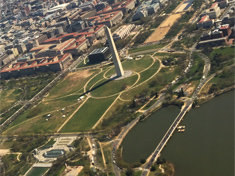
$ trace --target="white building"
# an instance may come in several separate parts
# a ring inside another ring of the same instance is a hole
[[[113,37],[114,41],[125,38],[134,28],[136,26],[133,24],[128,24],[130,25],[125,25],[121,26],[113,33]]]

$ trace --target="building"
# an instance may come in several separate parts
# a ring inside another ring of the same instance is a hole
[[[219,17],[221,13],[220,9],[218,5],[218,2],[215,2],[211,5],[210,10],[209,8],[206,12],[208,16],[209,14],[210,19],[215,19]]]
[[[222,31],[224,37],[225,36],[229,36],[231,33],[231,29],[229,25],[230,24],[223,24],[225,25],[221,25],[219,29],[219,31]]]
[[[209,17],[209,15],[205,15],[203,16],[202,16],[200,21],[197,23],[197,27],[199,28],[203,27],[201,28],[209,28],[213,26],[214,24],[214,20],[211,20]]]
[[[201,41],[210,40],[211,38],[211,32],[209,33],[203,33],[200,38]]]
[[[44,72],[51,71],[55,72],[60,71],[68,67],[68,66],[71,62],[73,59],[71,54],[67,53],[67,54],[49,58],[42,58],[28,61],[24,62],[20,62],[14,63],[6,67],[5,66],[1,72],[1,78],[6,79],[8,79],[12,77],[27,76],[34,74],[38,72]]]
[[[216,29],[212,31],[211,34],[211,38],[214,39],[225,37],[223,35],[223,32],[221,31],[218,30],[220,29]]]
[[[138,10],[134,15],[132,18],[132,21],[140,20],[142,18],[148,16],[148,11],[145,9],[140,9],[142,10]]]
[[[108,3],[106,2],[99,2],[99,4],[98,2],[96,6],[95,4],[95,8],[97,12],[101,10],[102,10],[108,6]]]
[[[110,55],[110,51],[108,47],[106,47],[102,48],[96,49],[91,52],[88,57],[89,59],[89,63],[98,63],[103,61],[107,59]]]
[[[86,20],[90,26],[97,25],[105,25],[109,27],[113,27],[112,26],[117,24],[118,23],[122,20],[123,15],[122,11],[114,11],[116,12],[107,13],[98,15],[91,17],[90,17]]]
[[[125,38],[135,27],[135,25],[133,24],[128,24],[130,25],[126,25],[120,26],[115,32],[114,30],[113,37],[114,41]]]
[[[19,54],[21,54],[27,51],[27,49],[25,45],[26,44],[20,43],[22,44],[18,44],[13,47],[17,48]]]
[[[65,53],[69,53],[75,55],[76,55],[82,52],[86,51],[89,45],[89,41],[86,39],[82,40],[77,40],[75,45],[72,45],[66,48],[63,52]]]
[[[72,38],[68,40],[67,40],[62,43],[56,44],[41,45],[41,49],[40,46],[38,47],[39,51],[36,51],[34,50],[38,48],[34,48],[29,51],[33,52],[36,52],[35,56],[36,58],[47,57],[54,57],[58,55],[62,55],[65,53],[63,52],[66,48],[76,46],[76,42],[74,41],[77,41],[73,38]]]
[[[108,6],[102,10],[98,12],[97,11],[97,15],[108,13],[114,12],[117,11],[122,11],[123,13],[124,14],[131,11],[133,9],[134,9],[136,2],[136,0],[128,0],[126,1],[118,2],[109,6]]]
[[[64,3],[66,4],[61,4],[53,7],[47,11],[48,16],[50,14],[52,14],[58,12],[63,12],[61,11],[67,10],[67,6],[69,6],[69,3]]]
[[[221,1],[218,3],[218,5],[220,8],[221,9],[222,9],[228,6],[228,2],[225,0]]]
[[[153,4],[152,4],[147,7],[148,15],[150,15],[157,12],[160,8],[160,4],[159,3],[155,3]]]
[[[6,65],[11,62],[14,58],[14,55],[13,54],[9,55],[5,53],[1,55],[0,56],[0,65],[1,67]]]
[[[132,18],[133,21],[138,20],[139,20],[143,17],[145,17],[154,13],[156,13],[165,2],[166,1],[154,0],[147,0],[149,1],[144,1],[138,8],[135,12],[134,16]]]

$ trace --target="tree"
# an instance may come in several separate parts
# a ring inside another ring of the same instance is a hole
[[[146,161],[147,160],[142,158],[140,161],[140,163],[144,164]]]
[[[218,85],[214,84],[213,83],[208,92],[210,94],[215,92],[219,90],[219,89]]]
[[[126,175],[127,176],[133,176],[134,172],[134,170],[130,167],[128,167],[125,173]]]
[[[152,172],[156,171],[156,165],[152,165],[150,171],[152,171]]]
[[[184,92],[182,87],[179,93],[178,92],[178,97],[177,98],[183,97],[184,96]]]

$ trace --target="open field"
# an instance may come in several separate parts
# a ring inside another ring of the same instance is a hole
[[[57,97],[59,97],[62,95],[66,95],[77,92],[77,91],[82,90],[85,84],[91,77],[97,73],[98,73],[98,70],[83,70],[81,71],[70,73],[58,84],[51,90],[49,96],[45,98],[45,100],[50,99]]]
[[[73,96],[62,97],[64,98],[48,101],[44,101],[40,102],[37,106],[27,110],[21,115],[12,123],[11,122],[10,127],[22,122],[26,120],[31,119],[37,116],[42,116],[46,114],[51,113],[51,112],[60,110],[69,106],[77,106],[77,98],[80,96],[76,95],[71,95]]]
[[[128,90],[128,88],[134,85],[138,80],[138,76],[135,74],[133,74],[133,75],[125,79],[117,80],[110,81],[105,79],[101,80],[101,82],[99,82],[93,86],[92,86],[94,89],[91,93],[92,96],[95,97],[103,97],[108,96],[115,95],[122,91],[127,90]]]
[[[213,58],[216,54],[220,54],[225,55],[229,57],[234,58],[234,54],[235,50],[234,52],[234,47],[227,47],[221,48],[223,47],[216,49],[215,49],[211,52],[210,57],[211,58]]]
[[[61,130],[60,132],[64,133],[68,132],[72,132],[85,131],[90,130],[95,123],[96,123],[106,110],[111,104],[115,99],[117,97],[110,97],[112,98],[100,99],[96,99],[90,98],[75,114]]]
[[[52,112],[50,112],[51,117],[47,117],[47,116],[49,113],[38,115],[32,118],[27,118],[27,114],[29,113],[24,114],[20,117],[22,118],[17,118],[6,131],[3,132],[3,134],[27,134],[31,134],[35,133],[36,134],[47,133],[51,133],[55,132],[74,111],[79,104],[75,105],[77,106],[71,106],[64,109],[66,110],[62,111],[63,110],[58,111],[56,110]],[[65,117],[62,117],[62,115],[65,115]]]
[[[166,45],[159,44],[155,44],[153,45],[148,45],[136,48],[135,48],[128,50],[128,53],[131,53],[129,54],[142,51],[154,49],[158,49],[163,47]]]
[[[137,86],[129,91],[125,92],[121,95],[121,98],[125,100],[131,100],[137,95],[144,94],[142,93],[147,93],[146,91],[150,92],[154,90],[160,91],[166,84],[170,82],[177,76],[175,72],[175,69],[166,68],[162,68],[159,73],[146,82],[146,83],[139,86]],[[152,81],[156,81],[158,83],[155,86],[151,87],[149,85]]]
[[[169,70],[164,68],[160,70],[160,61],[150,56],[145,56],[138,60],[127,60],[122,62],[125,70],[132,70],[133,72],[131,76],[127,78],[119,80],[109,80],[108,77],[115,73],[113,65],[100,69],[80,71],[71,73],[55,86],[43,100],[36,106],[27,110],[12,123],[4,133],[5,134],[30,134],[53,133],[58,131],[62,133],[73,132],[80,132],[89,131],[93,128],[98,129],[104,128],[99,123],[103,120],[99,121],[100,118],[107,119],[111,127],[121,122],[119,120],[114,118],[110,120],[109,118],[112,114],[113,110],[120,106],[122,106],[132,100],[134,95],[145,93],[150,94],[151,91],[159,90],[175,77],[174,69]],[[88,89],[91,92],[87,94],[86,100],[80,101],[76,100],[84,93],[87,93]],[[152,87],[148,85],[155,79],[159,84]],[[129,115],[123,119],[128,120]],[[121,99],[115,99],[120,95]],[[65,118],[61,116],[65,114]],[[96,123],[97,127],[93,127]],[[158,76],[158,70],[159,72],[160,77]],[[50,113],[50,117],[46,117],[49,115]]]
[[[8,89],[6,90],[0,90],[0,113],[4,112],[5,111],[9,108],[17,101],[22,97],[22,93],[23,93],[21,89]]]
[[[153,59],[149,56],[144,56],[144,57],[138,60],[127,60],[123,62],[122,61],[123,69],[126,70],[133,70],[131,71],[139,72],[145,69],[153,63]],[[109,77],[115,73],[115,69],[113,66],[113,68],[109,70],[109,71],[105,73],[105,77]]]
[[[173,25],[182,15],[183,14],[174,14],[172,15],[171,15],[161,23],[161,25],[155,29],[155,30],[144,43],[149,43],[159,41],[163,39]]]

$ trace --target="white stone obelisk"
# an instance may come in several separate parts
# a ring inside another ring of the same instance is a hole
[[[119,56],[114,42],[113,39],[110,29],[106,26],[105,28],[105,32],[107,36],[108,40],[108,42],[111,54],[112,54],[112,58],[114,63],[117,76],[118,77],[122,77],[124,74],[123,68],[119,58]]]

